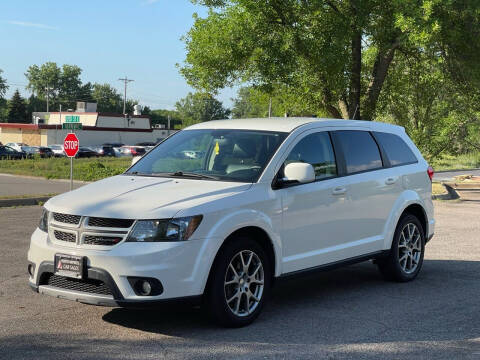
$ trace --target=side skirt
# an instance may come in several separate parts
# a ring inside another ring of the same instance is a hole
[[[359,256],[354,257],[346,259],[309,268],[295,271],[283,274],[278,277],[277,276],[277,280],[285,280],[303,276],[309,275],[313,273],[333,270],[341,267],[350,265],[362,262],[383,256],[387,256],[390,250],[381,250],[383,251],[378,251]]]

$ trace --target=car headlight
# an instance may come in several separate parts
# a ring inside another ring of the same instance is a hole
[[[39,222],[38,228],[43,231],[46,232],[48,232],[48,217],[49,213],[44,207],[43,212],[41,218]]]
[[[201,214],[196,216],[159,220],[141,220],[137,221],[126,242],[160,242],[181,241],[185,241],[189,239],[199,225],[203,217]]]

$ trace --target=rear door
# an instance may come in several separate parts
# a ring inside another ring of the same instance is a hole
[[[347,182],[349,206],[346,210],[346,216],[348,220],[345,225],[351,229],[351,235],[348,246],[350,255],[362,255],[377,251],[382,249],[386,223],[395,202],[401,191],[401,178],[389,166],[388,160],[371,132],[364,130],[342,130],[332,133],[337,151],[343,162],[345,178]]]

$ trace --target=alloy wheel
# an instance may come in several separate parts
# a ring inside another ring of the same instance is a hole
[[[420,260],[422,252],[421,234],[417,226],[413,223],[407,223],[403,228],[400,234],[400,238],[398,244],[398,259],[400,266],[405,273],[410,274],[416,271],[418,267]]]
[[[234,255],[227,268],[224,281],[224,290],[225,300],[231,312],[235,315],[241,317],[248,316],[253,313],[261,301],[264,290],[264,267],[258,255],[254,252],[250,250],[243,250]]]

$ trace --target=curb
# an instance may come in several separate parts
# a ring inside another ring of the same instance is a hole
[[[14,199],[0,199],[0,208],[4,207],[23,206],[39,205],[47,201],[52,197],[48,196],[46,197],[22,198]]]

